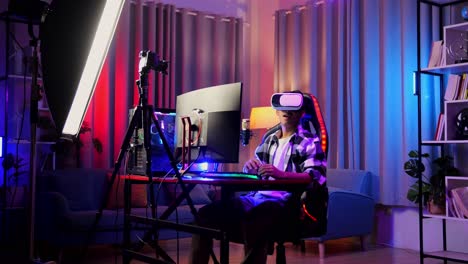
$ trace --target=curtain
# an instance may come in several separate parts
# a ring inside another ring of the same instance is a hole
[[[175,108],[176,96],[189,91],[205,87],[240,81],[242,80],[243,24],[240,18],[224,17],[186,9],[179,9],[172,5],[142,1],[127,1],[119,21],[112,45],[100,76],[93,99],[85,120],[92,129],[90,133],[85,133],[80,136],[85,145],[81,148],[81,166],[92,167],[110,168],[117,157],[129,122],[128,111],[138,103],[139,95],[135,81],[139,78],[138,67],[140,50],[152,50],[162,59],[169,60],[168,75],[153,71],[149,75],[149,103],[156,108]],[[92,138],[98,138],[103,143],[103,152],[99,154],[93,149]]]
[[[345,168],[369,170],[380,177],[380,202],[389,205],[410,205],[406,198],[406,193],[413,180],[403,171],[403,165],[410,150],[417,149],[417,98],[413,93],[413,71],[418,70],[417,57],[417,2],[404,0],[327,0],[310,2],[303,6],[297,6],[289,10],[278,10],[275,14],[275,91],[286,91],[298,89],[316,95],[321,105],[330,137],[330,145],[328,163],[328,168]],[[431,39],[441,39],[439,35],[431,35],[422,40],[423,60],[427,62]],[[424,8],[421,23],[428,26],[421,29],[427,31],[432,21],[431,10]],[[436,116],[428,116],[427,134],[435,133]],[[429,95],[424,94],[423,100],[432,100]]]

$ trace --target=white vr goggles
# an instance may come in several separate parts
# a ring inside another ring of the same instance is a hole
[[[296,93],[287,92],[283,93],[276,93],[272,95],[271,100],[271,104],[272,108],[276,110],[289,111],[295,111],[300,110],[303,104],[303,95],[300,93]]]

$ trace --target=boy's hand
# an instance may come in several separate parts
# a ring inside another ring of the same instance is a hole
[[[259,167],[263,164],[262,163],[260,160],[254,158],[247,161],[244,165],[244,172],[248,173],[257,174],[258,172]]]
[[[258,170],[258,174],[263,178],[268,179],[266,178],[271,177],[277,179],[282,177],[284,173],[284,172],[280,170],[273,165],[269,164],[262,164],[259,168]]]

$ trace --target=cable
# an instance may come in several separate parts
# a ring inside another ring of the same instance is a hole
[[[14,33],[10,30],[9,33],[9,35],[13,38],[14,42],[20,49],[23,54],[23,56],[25,55],[24,52],[24,48],[19,42],[16,38]],[[13,53],[13,54],[9,56],[12,57],[16,55],[16,51],[17,51],[15,48],[15,53]]]
[[[180,251],[180,239],[179,232],[180,231],[176,230],[176,249],[177,263],[179,263]],[[199,152],[197,158],[193,161],[181,175],[181,177],[187,172],[188,172],[191,167],[197,162],[201,155],[201,151],[200,148],[198,148]],[[175,209],[176,219],[176,223],[179,224],[179,217],[177,207]],[[175,187],[176,190],[178,184],[179,184],[179,181],[178,181]],[[188,193],[187,195],[189,195]]]
[[[117,180],[117,184],[115,188],[115,197],[117,204],[115,211],[116,209],[116,216],[114,222],[114,226],[116,226],[117,227],[115,233],[116,242],[118,239],[118,233],[119,233],[117,225],[118,224],[119,208],[119,199],[118,201],[119,196],[119,192],[118,192],[120,184],[121,176],[121,171],[119,171],[119,172],[117,175],[118,179]],[[127,151],[125,156],[124,157],[123,165],[124,163],[123,170],[125,173],[128,165],[128,153]],[[114,258],[115,262],[115,264],[117,264],[117,262],[118,254],[116,253]],[[113,188],[113,186],[109,187],[112,188]],[[126,177],[128,176],[127,174]]]
[[[176,230],[176,253],[177,251],[176,257],[177,261],[175,262],[179,263],[180,248],[180,244],[179,242],[180,238],[179,236],[179,232],[180,231]],[[179,216],[177,206],[175,209],[176,224],[179,224]],[[177,189],[177,185],[176,183],[175,189]]]
[[[158,203],[159,199],[159,195],[162,187],[162,184],[164,181],[174,170],[172,167],[163,177],[162,175],[162,180],[159,182],[158,187],[156,191],[156,195],[154,198],[154,204],[153,201],[149,200],[150,205],[150,207],[152,202],[155,206],[157,208]],[[144,239],[137,235],[137,239],[142,243],[145,245],[149,245],[148,244]],[[146,206],[145,215],[146,218],[150,217],[149,216],[148,210],[149,206]],[[160,239],[159,238],[159,232],[155,231],[157,232],[154,234],[156,240]],[[181,162],[178,162],[176,166],[180,165]],[[156,212],[156,218],[157,216],[157,210]]]

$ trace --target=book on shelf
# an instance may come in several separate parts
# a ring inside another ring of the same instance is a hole
[[[462,77],[459,75],[454,74],[450,74],[448,77],[448,79],[445,91],[444,98],[447,101],[455,100],[458,95],[459,88],[461,84],[460,84],[462,81]]]
[[[436,131],[435,135],[434,140],[438,141],[442,140],[443,135],[444,131],[445,123],[445,115],[442,113],[440,113],[438,119],[438,121],[436,127]]]
[[[431,52],[429,61],[428,65],[428,69],[429,68],[435,67],[443,65],[442,62],[444,62],[444,58],[445,56],[443,54],[444,47],[443,40],[438,40],[440,41],[434,41],[432,44]]]
[[[454,100],[461,100],[465,99],[465,95],[467,90],[468,82],[468,77],[466,73],[464,73],[461,78],[462,80],[458,90],[458,92]]]
[[[442,52],[441,57],[441,59],[439,65],[440,66],[445,66],[446,64],[446,55],[445,48],[446,50],[445,44],[442,45],[441,54]]]
[[[459,100],[463,100],[468,99],[468,74],[466,73],[464,73],[463,76],[464,81],[462,83],[459,94],[457,99]]]
[[[452,209],[452,213],[454,217],[463,218],[468,218],[468,186],[463,186],[465,187],[459,187],[455,188],[450,191],[451,195],[451,199],[447,199],[451,201],[449,201],[449,210]]]
[[[452,198],[451,197],[447,197],[446,200],[446,215],[449,217],[458,217],[458,214],[455,210],[453,206]]]

